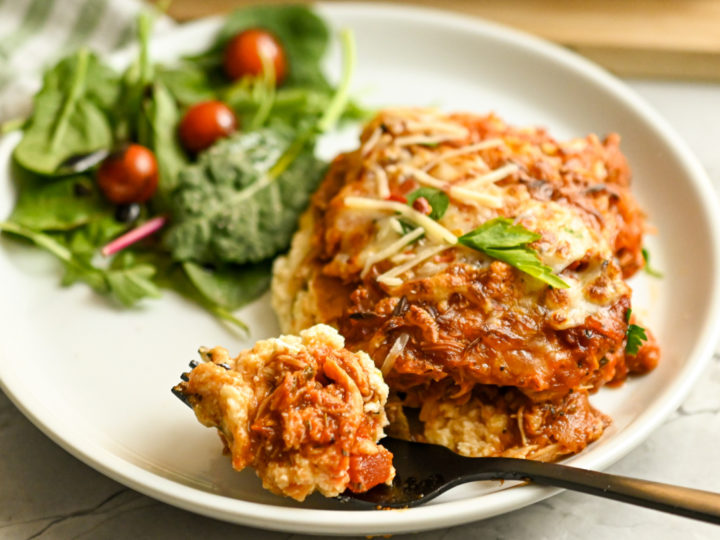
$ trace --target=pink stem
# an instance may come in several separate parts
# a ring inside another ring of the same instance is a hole
[[[133,244],[154,233],[163,227],[168,219],[164,216],[158,216],[135,228],[120,236],[104,246],[101,250],[102,256],[109,256],[128,247]]]

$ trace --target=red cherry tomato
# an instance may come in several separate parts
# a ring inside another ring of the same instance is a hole
[[[224,66],[226,74],[233,80],[238,79],[246,75],[261,75],[263,71],[262,56],[266,57],[272,62],[274,67],[276,84],[280,85],[285,79],[287,72],[287,65],[285,52],[282,46],[274,36],[265,30],[257,29],[248,29],[235,36],[226,46],[224,58]]]
[[[198,152],[209,147],[216,141],[221,138],[229,135],[237,129],[237,120],[232,110],[226,105],[219,101],[206,101],[194,105],[186,112],[179,125],[179,137],[184,147],[191,152]]]
[[[125,148],[112,154],[103,161],[98,171],[97,176],[98,185],[107,199],[116,204],[126,204],[144,202],[151,198],[157,189],[158,177],[158,171],[156,159],[152,151],[140,144],[131,144]]]

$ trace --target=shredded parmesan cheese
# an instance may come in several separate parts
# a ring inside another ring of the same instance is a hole
[[[496,182],[505,178],[519,169],[517,165],[513,163],[508,163],[508,164],[493,170],[481,176],[473,178],[464,183],[463,186],[466,188],[472,189]]]
[[[392,369],[396,360],[402,352],[406,346],[410,336],[406,333],[402,333],[395,341],[385,358],[381,367],[382,376],[387,376]]]
[[[476,202],[491,208],[500,208],[502,205],[502,198],[491,194],[478,192],[467,188],[450,184],[432,176],[422,170],[411,167],[403,167],[404,172],[410,174],[420,183],[444,191],[451,197],[461,202]]]
[[[377,193],[379,198],[384,199],[388,198],[390,194],[389,182],[386,171],[380,166],[375,165],[372,170],[375,175],[377,182]]]
[[[415,257],[405,263],[395,267],[381,275],[377,279],[378,282],[383,283],[389,286],[397,286],[403,282],[397,277],[416,266],[425,260],[435,255],[448,248],[450,246],[444,245],[442,246],[432,246],[418,252]]]
[[[481,142],[445,152],[431,161],[423,167],[423,171],[428,171],[441,162],[454,157],[470,154],[483,150],[499,146],[503,144],[503,140],[498,138],[491,139],[488,139]]]
[[[364,276],[374,264],[393,256],[404,247],[419,238],[424,234],[424,228],[418,227],[391,244],[377,253],[374,253],[369,256],[366,261],[361,275]]]
[[[421,144],[433,145],[444,142],[466,138],[466,136],[451,134],[438,134],[434,135],[412,135],[397,137],[394,142],[399,146],[407,146]]]
[[[469,134],[466,127],[456,123],[447,122],[432,120],[417,121],[411,120],[406,120],[405,125],[408,130],[412,132],[432,132],[455,135],[458,137],[466,138]]]
[[[361,154],[363,157],[370,153],[375,147],[379,141],[383,133],[382,129],[378,127],[373,132],[363,145],[361,149]]]
[[[523,415],[524,417],[524,406],[519,408],[517,415],[517,423],[519,431],[521,437],[521,441],[523,446],[527,446],[527,439],[524,428]]]
[[[428,237],[436,242],[441,242],[453,245],[457,243],[457,237],[450,231],[427,216],[415,210],[408,205],[393,201],[379,200],[361,197],[349,196],[344,199],[345,207],[362,210],[371,210],[396,212],[423,228]]]

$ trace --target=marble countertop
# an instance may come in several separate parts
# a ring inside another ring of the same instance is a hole
[[[196,515],[153,500],[109,479],[80,462],[56,445],[29,422],[0,391],[0,539],[49,539],[202,538],[206,540],[226,538],[244,538],[264,540],[307,539],[312,536],[263,531],[222,522]],[[595,540],[720,538],[720,527],[585,495],[565,492],[554,497],[517,511],[472,524],[414,535],[394,535],[394,539],[437,540],[470,539],[552,539],[591,538]],[[637,449],[610,468],[611,472],[720,492],[720,453],[717,449],[720,441],[720,352],[719,348],[685,402]],[[720,189],[720,84],[628,81],[630,85],[651,103],[686,140],[704,165],[716,187]]]

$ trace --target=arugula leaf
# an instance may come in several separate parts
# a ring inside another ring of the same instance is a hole
[[[441,190],[431,187],[421,187],[411,192],[407,197],[407,203],[410,207],[418,198],[423,197],[427,200],[432,208],[432,210],[429,217],[435,220],[440,220],[447,210],[449,203],[449,198],[447,194]]]
[[[55,256],[65,265],[66,271],[61,283],[64,287],[79,281],[85,282],[99,293],[109,294],[125,306],[130,307],[147,297],[159,297],[159,290],[151,279],[155,273],[155,269],[152,265],[135,263],[130,254],[115,260],[109,269],[96,268],[91,264],[89,256],[75,254],[57,238],[45,233],[36,231],[11,222],[0,222],[0,230],[26,239],[43,248]]]
[[[159,289],[152,279],[156,272],[154,265],[143,263],[137,263],[132,252],[123,252],[114,259],[110,267],[104,274],[109,291],[119,302],[128,307],[133,306],[141,300],[148,297],[158,299],[161,295]]]
[[[635,355],[638,353],[643,341],[647,341],[648,339],[646,332],[644,328],[635,324],[629,324],[626,336],[627,338],[625,350],[626,354]]]
[[[274,180],[271,171],[293,142],[293,133],[287,129],[266,129],[236,135],[219,142],[200,156],[198,163],[183,170],[178,179],[178,187],[173,193],[170,200],[173,221],[165,236],[165,243],[175,260],[205,263],[244,263],[261,261],[288,247],[299,215],[304,209],[321,178],[326,164],[314,158],[311,145],[305,145],[299,155]]]
[[[645,263],[644,270],[647,274],[657,278],[662,278],[663,276],[662,272],[659,271],[651,266],[650,261],[650,253],[646,248],[642,248],[641,252]]]
[[[458,238],[459,243],[482,252],[488,256],[502,261],[556,288],[569,288],[568,284],[552,272],[550,267],[542,263],[537,253],[528,244],[541,238],[539,234],[528,230],[520,225],[514,224],[512,219],[500,217],[488,221],[474,230]]]
[[[42,175],[53,175],[61,164],[71,156],[85,154],[111,146],[113,139],[108,115],[117,94],[117,75],[84,48],[73,55],[62,60],[44,75],[43,86],[34,99],[34,109],[22,139],[14,151],[14,156],[18,163],[26,169]]]
[[[65,266],[67,272],[73,277],[67,281],[64,277],[61,284],[65,285],[78,280],[84,281],[97,291],[102,292],[106,291],[106,284],[101,273],[95,269],[88,266],[86,262],[75,257],[71,251],[53,236],[27,228],[12,222],[0,222],[0,231],[12,234],[26,239],[49,252],[59,259]]]
[[[253,301],[270,288],[272,262],[270,261],[238,267],[233,265],[220,268],[207,268],[188,261],[181,264],[184,272],[200,294],[211,303],[231,311],[235,310]]]

